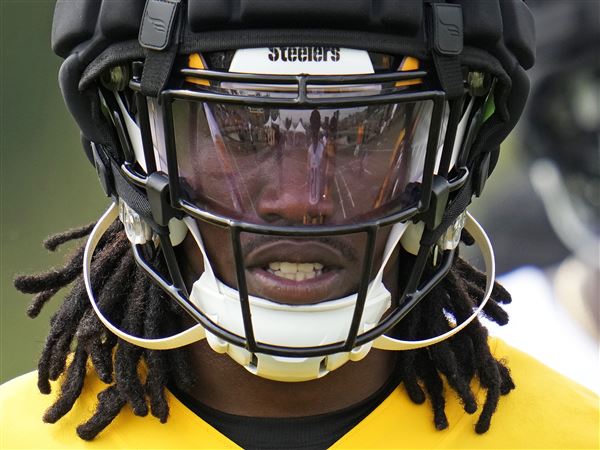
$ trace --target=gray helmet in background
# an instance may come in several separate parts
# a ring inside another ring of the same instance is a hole
[[[523,123],[525,151],[533,161],[530,173],[533,186],[543,202],[549,221],[560,240],[583,261],[599,268],[600,234],[600,4],[595,1],[530,1],[537,31],[537,60],[535,69],[531,72],[532,82],[532,92]]]

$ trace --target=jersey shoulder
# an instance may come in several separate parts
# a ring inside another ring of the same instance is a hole
[[[168,392],[166,393],[170,407],[170,416],[165,424],[161,424],[158,419],[150,415],[143,417],[135,416],[127,404],[110,425],[91,441],[84,441],[77,436],[76,427],[90,418],[96,409],[98,393],[109,387],[88,372],[82,392],[71,411],[54,424],[43,423],[42,417],[46,409],[54,403],[60,390],[59,383],[52,383],[53,392],[47,396],[39,393],[37,386],[37,372],[31,372],[16,378],[0,386],[0,449],[25,448],[64,449],[105,449],[134,448],[138,449],[155,448],[193,448],[230,449],[239,447],[190,411]]]
[[[492,419],[495,423],[495,433],[499,439],[503,435],[516,445],[519,439],[539,448],[600,448],[600,420],[599,399],[597,394],[573,380],[557,372],[531,356],[498,340],[493,343],[496,357],[506,360],[516,386],[515,390],[510,394],[501,398],[497,418]]]
[[[411,402],[401,385],[377,408],[351,431],[335,444],[333,448],[369,448],[373,449],[394,448],[449,448],[480,449],[503,448],[509,449],[534,448],[600,448],[600,425],[599,400],[596,394],[544,365],[528,355],[507,345],[501,341],[495,339],[490,342],[494,355],[505,362],[510,369],[516,388],[507,395],[500,398],[498,408],[493,416],[490,431],[480,435],[475,432],[474,427],[485,399],[486,391],[477,385],[473,386],[480,409],[472,416],[465,413],[456,395],[446,385],[446,413],[450,425],[448,429],[441,431],[434,429],[430,404],[418,405]]]

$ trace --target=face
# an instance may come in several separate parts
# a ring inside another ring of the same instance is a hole
[[[414,204],[418,201],[426,141],[420,134],[429,129],[430,106],[426,103],[399,108],[395,105],[327,110],[270,110],[184,102],[175,117],[178,164],[182,186],[188,200],[205,210],[253,224],[280,226],[302,226],[359,223]],[[275,237],[244,232],[241,236],[243,263],[249,294],[287,304],[307,304],[345,297],[358,291],[366,258],[367,233],[316,237]],[[199,220],[198,223],[209,258],[218,279],[237,289],[236,262],[228,230]],[[389,229],[381,229],[376,240],[371,280],[381,266]],[[202,271],[202,258],[194,242],[188,238],[185,248],[197,278]]]

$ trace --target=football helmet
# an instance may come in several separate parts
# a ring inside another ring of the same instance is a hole
[[[493,257],[484,233],[464,211],[474,195],[480,195],[498,157],[499,145],[518,121],[529,89],[525,70],[534,64],[533,18],[523,1],[453,2],[374,0],[330,1],[206,1],[151,0],[122,2],[58,1],[53,24],[53,49],[65,59],[58,76],[65,101],[81,129],[83,146],[113,204],[97,224],[86,246],[84,276],[93,308],[108,328],[122,338],[146,348],[170,349],[206,338],[214,351],[226,353],[252,373],[275,380],[302,381],[321,377],[348,361],[362,359],[371,349],[406,350],[433,344],[460,331],[481,311],[493,285]],[[118,216],[122,221],[137,262],[198,324],[174,336],[157,339],[131,336],[116,328],[97,306],[91,287],[90,262],[101,235]],[[419,341],[400,341],[389,333],[449,271],[463,227],[483,245],[489,273],[487,296],[466,322],[451,325],[446,333]],[[397,294],[385,280],[388,264],[400,252],[413,255]],[[154,268],[148,256],[161,251],[169,273]]]

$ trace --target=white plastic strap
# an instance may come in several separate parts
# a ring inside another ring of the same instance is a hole
[[[124,120],[136,160],[141,166],[146,173],[147,169],[145,158],[140,128],[130,115],[119,94],[115,92],[114,95]]]
[[[483,256],[486,270],[486,288],[484,298],[479,307],[474,311],[472,315],[463,322],[442,335],[427,339],[414,341],[399,340],[383,335],[374,340],[373,348],[396,351],[416,349],[432,345],[447,339],[456,334],[463,329],[479,315],[487,303],[491,295],[495,279],[495,262],[493,250],[490,242],[484,230],[474,218],[468,212],[465,228],[471,235],[479,247]]]
[[[83,275],[87,293],[92,307],[99,319],[109,330],[122,339],[132,344],[145,348],[155,350],[166,350],[181,347],[201,340],[205,338],[205,329],[199,324],[194,326],[178,334],[163,338],[153,339],[142,338],[131,335],[116,327],[103,315],[98,306],[92,288],[90,275],[91,263],[93,254],[101,238],[113,222],[118,217],[118,207],[114,202],[103,215],[93,229],[87,241],[84,253],[83,270]]]

